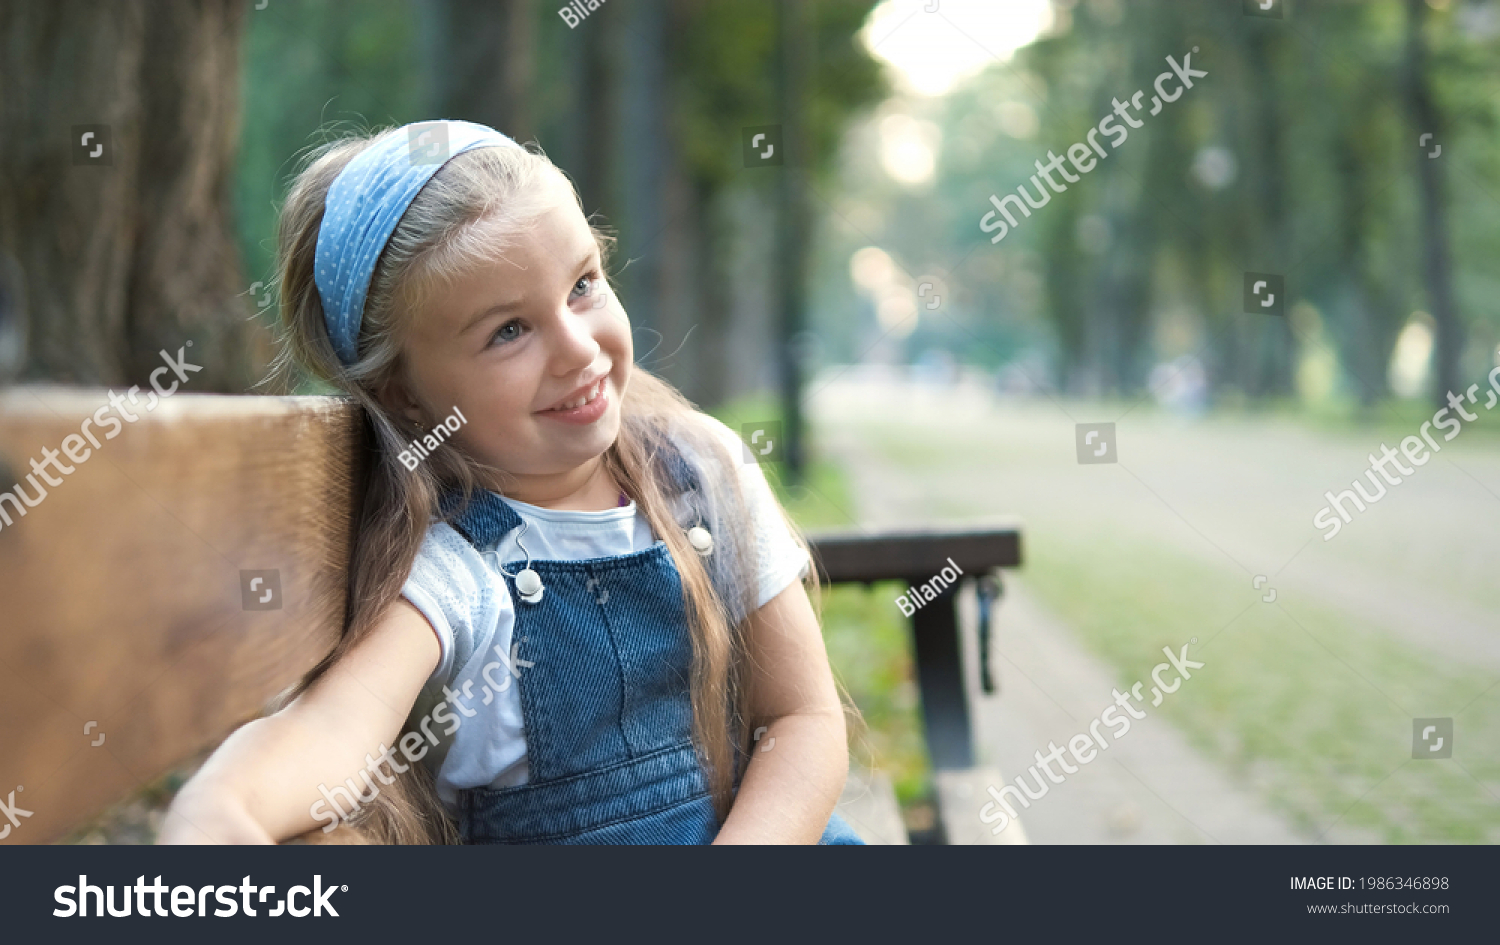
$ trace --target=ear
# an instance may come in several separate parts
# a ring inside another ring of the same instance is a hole
[[[406,424],[421,427],[424,423],[422,407],[413,397],[399,370],[394,372],[380,387],[377,392],[377,398],[391,415],[398,418]]]

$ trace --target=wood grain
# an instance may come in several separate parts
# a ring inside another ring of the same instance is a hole
[[[218,396],[182,393],[162,400],[111,439],[95,425],[100,447],[72,468],[36,507],[0,528],[0,796],[31,812],[1,843],[49,843],[80,821],[146,784],[261,711],[332,647],[342,626],[354,503],[352,471],[362,433],[356,408],[338,398]],[[108,391],[31,387],[0,393],[0,487],[4,492],[94,413],[109,404]],[[278,570],[282,594],[281,609],[247,610],[243,605],[241,570]]]

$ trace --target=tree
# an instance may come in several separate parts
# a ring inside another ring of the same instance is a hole
[[[1416,149],[1417,178],[1419,186],[1423,240],[1423,271],[1436,328],[1434,367],[1434,397],[1439,406],[1446,406],[1445,393],[1463,387],[1459,381],[1459,361],[1462,350],[1462,329],[1453,282],[1453,265],[1448,240],[1447,212],[1442,162],[1428,158],[1425,152]],[[1444,122],[1429,86],[1426,41],[1424,35],[1426,0],[1407,0],[1407,57],[1406,66],[1407,100],[1413,126],[1418,134],[1433,134],[1439,142],[1444,139]]]
[[[0,60],[0,249],[13,255],[26,276],[29,344],[23,378],[98,385],[146,385],[161,356],[192,344],[190,360],[204,369],[192,375],[193,391],[243,391],[258,379],[270,355],[269,336],[253,318],[250,293],[232,236],[229,185],[239,130],[240,52],[246,6],[237,0],[172,0],[96,3],[72,0],[44,3],[0,2],[0,35],[6,39],[6,56]]]
[[[531,0],[433,0],[427,13],[435,20],[434,38],[438,40],[425,59],[437,117],[462,119],[488,125],[523,143],[536,135],[532,112],[536,38],[536,3]]]

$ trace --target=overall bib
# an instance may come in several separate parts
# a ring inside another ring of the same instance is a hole
[[[526,744],[529,782],[515,787],[467,789],[459,794],[459,827],[465,843],[666,844],[709,844],[720,829],[691,738],[690,667],[692,657],[680,577],[665,543],[658,539],[650,548],[633,554],[573,561],[530,561],[545,590],[537,603],[523,602],[514,577],[505,577],[516,611],[512,640],[527,668],[518,678]],[[483,491],[453,523],[476,548],[488,548],[523,523],[517,513],[496,495]],[[859,844],[863,841],[834,813],[820,844]],[[679,483],[693,474],[677,454],[669,478]],[[526,561],[506,562],[505,570],[518,575]]]

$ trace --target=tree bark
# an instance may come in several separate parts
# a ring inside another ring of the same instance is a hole
[[[188,349],[188,360],[203,367],[186,385],[193,391],[242,391],[259,378],[271,355],[269,335],[253,318],[252,298],[232,236],[229,188],[239,130],[240,46],[248,7],[236,0],[122,0],[106,4],[62,0],[46,3],[0,3],[0,31],[7,53],[0,61],[0,248],[14,256],[26,277],[29,347],[22,378],[92,385],[146,385],[164,350]],[[84,147],[74,136],[79,125],[104,126]],[[102,145],[98,163],[78,163]]]

